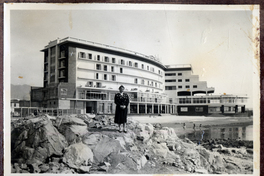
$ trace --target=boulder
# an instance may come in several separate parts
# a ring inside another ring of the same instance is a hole
[[[217,152],[211,152],[201,147],[199,147],[198,150],[200,155],[201,165],[201,166],[205,168],[211,172],[220,172],[220,173],[224,171],[225,166],[224,165],[222,156]],[[208,169],[211,168],[213,169]]]
[[[99,142],[98,142],[93,151],[94,152],[94,156],[97,162],[103,162],[108,155],[112,153],[118,153],[122,151],[124,151],[124,149],[121,145],[120,142],[114,139],[108,138],[104,138]]]
[[[33,163],[34,162],[39,161],[43,162],[47,158],[53,155],[62,155],[63,150],[68,144],[63,135],[59,133],[57,129],[53,126],[51,121],[49,119],[41,118],[39,116],[38,120],[33,120],[28,124],[27,124],[25,129],[24,130],[19,136],[14,146],[14,150],[12,152],[12,158],[21,158],[25,160],[25,162],[29,163]]]
[[[81,166],[89,166],[93,161],[93,153],[91,149],[86,145],[81,142],[79,143],[73,144],[71,145],[67,148],[63,157],[63,162],[69,166],[70,167],[76,169],[80,169]]]
[[[153,143],[150,149],[148,149],[152,152],[154,152],[152,153],[158,157],[161,157],[166,158],[167,156],[168,151],[169,151],[166,145],[166,143],[162,143],[158,144],[159,143]]]
[[[169,134],[168,136],[168,131],[166,130],[155,130],[153,134],[153,138],[152,139],[158,142],[165,142],[168,138]]]
[[[69,115],[62,115],[64,116],[59,116],[57,120],[58,122],[58,120],[60,121],[59,126],[62,124],[75,125],[83,126],[87,126],[85,122],[81,119],[76,117],[73,115],[67,116]]]

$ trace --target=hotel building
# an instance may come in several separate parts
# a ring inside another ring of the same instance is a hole
[[[128,108],[128,113],[144,114],[151,113],[176,113],[176,104],[167,102],[167,96],[165,93],[165,83],[164,74],[165,66],[155,58],[131,51],[78,39],[67,37],[67,38],[50,42],[42,51],[44,54],[44,88],[32,88],[31,95],[32,101],[38,101],[41,107],[47,108],[70,109],[78,109],[83,113],[106,113],[113,114],[115,111],[114,97],[117,92],[120,85],[124,85],[126,91],[130,97],[130,105]]]
[[[114,97],[117,92],[120,85],[124,85],[126,91],[130,97],[130,103],[128,110],[128,114],[160,114],[164,113],[186,115],[190,114],[194,115],[207,114],[211,112],[224,112],[221,108],[231,107],[231,109],[236,108],[237,98],[229,97],[234,102],[229,106],[222,106],[226,98],[218,96],[215,97],[211,95],[214,91],[214,88],[208,88],[205,81],[199,81],[198,75],[192,75],[192,70],[191,65],[184,65],[168,66],[164,65],[156,58],[152,56],[148,56],[132,51],[88,41],[69,37],[62,39],[58,39],[50,42],[42,51],[44,54],[44,71],[43,88],[31,87],[31,102],[39,102],[39,107],[61,110],[70,109],[78,110],[79,113],[95,113],[114,114],[115,110]],[[203,92],[204,96],[195,96]]]

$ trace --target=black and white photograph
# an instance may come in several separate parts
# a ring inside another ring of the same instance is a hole
[[[259,19],[259,5],[191,5],[159,4],[72,4],[14,3],[4,5],[4,171],[5,175],[96,174],[151,174],[166,174],[179,175],[210,174],[259,175],[260,165],[260,108]]]

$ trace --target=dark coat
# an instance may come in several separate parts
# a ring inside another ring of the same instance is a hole
[[[128,107],[129,101],[129,96],[125,93],[123,93],[123,97],[120,93],[117,93],[115,96],[114,102],[116,105],[115,118],[114,122],[118,124],[126,123],[127,121],[127,105]],[[125,105],[126,107],[125,109],[123,109],[119,106],[121,105]]]

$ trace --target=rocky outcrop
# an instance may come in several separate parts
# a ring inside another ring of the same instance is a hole
[[[128,119],[128,129],[127,133],[119,133],[116,126],[113,122],[113,118],[105,115],[91,116],[93,115],[76,115],[55,117],[44,115],[39,117],[30,119],[20,120],[12,124],[12,142],[11,146],[12,154],[12,173],[59,173],[63,174],[72,173],[86,173],[95,174],[99,173],[120,174],[138,173],[159,174],[176,174],[189,173],[204,174],[227,173],[231,174],[236,173],[253,173],[253,156],[250,148],[246,148],[226,147],[222,145],[214,143],[209,150],[202,146],[194,143],[188,139],[179,139],[173,128],[163,127],[159,124],[142,124],[132,119]]]

